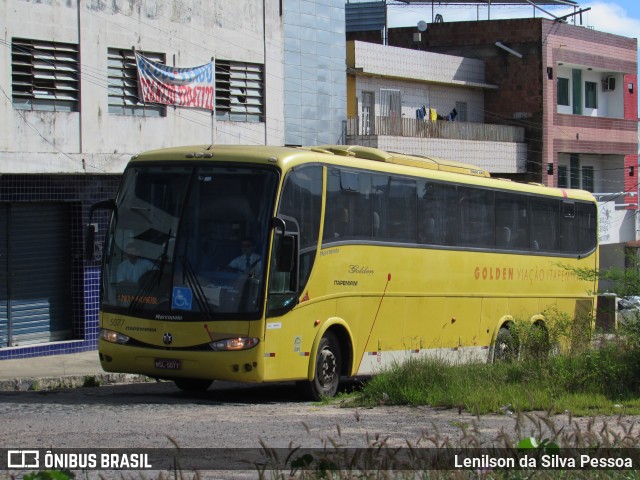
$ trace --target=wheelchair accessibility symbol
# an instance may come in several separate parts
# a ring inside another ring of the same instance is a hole
[[[172,309],[191,310],[192,308],[192,298],[193,300],[192,291],[190,288],[182,287],[174,287],[172,297]]]

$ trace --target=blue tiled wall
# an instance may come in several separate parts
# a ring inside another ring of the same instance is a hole
[[[71,202],[71,231],[69,248],[71,253],[72,263],[70,270],[72,295],[70,299],[72,315],[72,338],[65,341],[13,347],[0,346],[0,360],[73,353],[97,349],[99,288],[100,262],[88,262],[84,261],[84,229],[88,219],[88,209],[94,202],[115,197],[120,175],[1,175],[0,180],[0,202],[12,203],[23,202]],[[102,212],[93,220],[99,222],[99,231],[104,232],[107,226],[108,215]]]

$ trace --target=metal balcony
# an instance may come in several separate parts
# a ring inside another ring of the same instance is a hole
[[[461,140],[484,141],[523,143],[525,138],[524,128],[500,125],[440,120],[434,122],[411,118],[387,117],[348,117],[346,124],[346,131],[347,137],[385,136],[391,136]]]

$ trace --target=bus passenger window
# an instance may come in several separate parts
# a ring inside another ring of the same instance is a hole
[[[330,168],[327,177],[327,192],[326,209],[323,238],[325,242],[362,239],[367,240],[372,237],[374,221],[372,210],[372,192],[371,177],[368,173],[334,168]]]
[[[511,228],[504,226],[506,227],[496,227],[496,246],[499,248],[504,248],[509,247],[511,240]]]
[[[536,240],[540,249],[551,252],[555,252],[559,250],[559,242],[560,238],[558,225],[559,221],[559,204],[557,200],[553,199],[532,198],[530,201],[531,221],[531,238]]]
[[[375,238],[379,236],[380,228],[380,215],[375,210],[373,213],[373,226],[372,224],[373,230],[373,237]]]
[[[388,198],[390,226],[389,236],[391,240],[402,242],[413,243],[417,242],[416,227],[417,197],[415,181],[391,177],[389,183],[389,194]]]
[[[333,228],[335,238],[344,237],[349,237],[351,223],[350,222],[350,214],[348,208],[338,208],[336,212],[334,217]]]
[[[458,208],[459,222],[458,245],[465,246],[483,248],[492,248],[495,244],[495,220],[494,197],[492,190],[460,186],[458,189]]]
[[[429,243],[436,245],[455,246],[457,241],[458,223],[457,192],[455,185],[451,185],[432,182],[428,182],[425,188],[425,193],[422,198],[427,201],[428,209],[434,220],[433,235]]]
[[[496,246],[498,249],[517,250],[529,249],[528,236],[528,231],[527,198],[523,196],[508,192],[495,192],[495,218]]]

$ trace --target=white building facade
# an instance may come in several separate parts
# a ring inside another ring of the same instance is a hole
[[[236,0],[232,2],[202,2],[171,0],[124,1],[72,0],[46,0],[37,3],[24,0],[4,0],[0,5],[0,24],[4,33],[0,50],[0,274],[0,359],[74,352],[96,349],[100,261],[86,262],[83,257],[83,231],[89,206],[96,201],[114,197],[121,174],[130,156],[144,150],[188,144],[281,144],[285,143],[284,115],[284,83],[282,2],[278,0]],[[215,109],[209,110],[141,102],[138,96],[135,51],[166,65],[181,68],[213,63],[215,74]],[[106,226],[106,217],[98,217],[100,233]]]
[[[347,143],[366,145],[387,150],[420,155],[437,156],[472,164],[496,174],[514,174],[526,171],[527,151],[522,128],[484,123],[484,91],[498,88],[485,82],[484,62],[481,60],[351,40],[347,45],[348,78],[347,82],[348,116]]]

